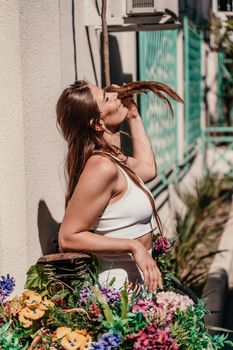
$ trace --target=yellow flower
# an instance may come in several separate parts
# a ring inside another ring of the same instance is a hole
[[[88,335],[87,340],[85,344],[82,348],[79,349],[81,350],[88,350],[92,349],[92,340],[90,336],[89,337]]]
[[[79,336],[80,346],[80,350],[89,350],[91,347],[91,338],[87,333],[86,331],[81,331],[77,330],[75,331]]]
[[[19,297],[16,297],[14,298],[10,301],[7,302],[5,306],[5,311],[6,309],[7,314],[9,317],[14,316],[16,316],[22,308],[21,301]]]
[[[42,301],[40,305],[39,306],[40,309],[43,310],[48,310],[46,309],[50,308],[54,307],[54,303],[51,301],[46,298],[48,297],[45,297]]]
[[[58,327],[56,330],[56,338],[59,339],[63,338],[66,335],[70,333],[71,333],[72,329],[71,331],[71,328],[67,327]]]
[[[33,308],[25,307],[25,308],[21,310],[24,312],[25,317],[29,318],[30,319],[35,320],[39,319],[44,316],[45,312],[46,311],[39,309],[41,308]]]
[[[32,321],[32,320],[28,318],[25,314],[25,310],[23,308],[19,313],[18,319],[20,323],[21,323],[24,328],[27,328],[31,326],[33,322]]]
[[[29,307],[33,307],[40,306],[38,305],[42,302],[42,298],[39,294],[35,292],[30,290],[26,290],[22,295],[23,302]]]
[[[62,338],[61,343],[65,350],[85,350],[90,348],[90,345],[91,339],[89,335],[88,336],[86,331],[79,330],[75,330],[67,334]]]

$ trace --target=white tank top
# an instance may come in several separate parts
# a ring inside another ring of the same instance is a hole
[[[95,233],[101,234],[113,238],[125,238],[134,239],[154,230],[156,227],[156,221],[154,217],[152,206],[149,199],[145,193],[132,181],[128,175],[120,166],[115,163],[125,176],[127,183],[127,189],[125,193],[117,202],[108,204],[101,214],[97,218],[93,224],[92,227]],[[141,181],[142,186],[146,188],[152,197],[152,195],[143,182]]]

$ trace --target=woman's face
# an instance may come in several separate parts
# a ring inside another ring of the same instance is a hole
[[[118,94],[114,92],[104,92],[104,90],[94,85],[89,85],[89,87],[92,93],[100,111],[101,115],[101,119],[105,127],[112,131],[115,131],[119,129],[119,125],[124,121],[128,113],[128,109],[122,105],[120,98],[119,100],[118,98]]]

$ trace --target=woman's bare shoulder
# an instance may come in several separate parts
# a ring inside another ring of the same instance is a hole
[[[100,178],[103,180],[111,180],[116,179],[116,178],[118,174],[118,170],[116,165],[112,160],[107,157],[97,154],[93,154],[87,161],[84,168],[83,172],[83,176],[89,174],[96,177]]]

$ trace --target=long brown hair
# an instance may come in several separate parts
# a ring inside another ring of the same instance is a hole
[[[64,137],[68,144],[68,152],[66,162],[66,177],[67,181],[66,206],[71,197],[88,158],[92,155],[94,150],[101,150],[117,157],[122,151],[116,147],[111,146],[104,140],[103,133],[97,126],[100,125],[100,111],[88,85],[87,81],[81,80],[75,82],[63,91],[58,100],[56,108],[57,116],[57,123]],[[105,88],[105,91],[118,92],[118,98],[122,99],[130,97],[134,94],[146,93],[151,91],[164,101],[172,113],[172,106],[167,96],[179,102],[183,102],[176,92],[164,84],[152,81],[137,81],[118,87],[112,85]]]
[[[184,103],[183,102],[183,101],[179,95],[172,89],[168,86],[162,83],[151,81],[135,81],[137,82],[132,82],[124,85],[120,87],[118,87],[115,85],[111,85],[105,88],[104,90],[108,92],[117,92],[119,97],[117,98],[122,99],[126,98],[135,94],[145,94],[149,92],[152,92],[161,99],[162,99],[164,103],[165,103],[172,114],[173,114],[173,109],[170,101],[167,96],[178,102]]]

